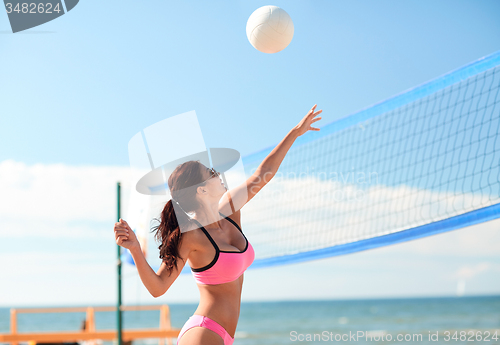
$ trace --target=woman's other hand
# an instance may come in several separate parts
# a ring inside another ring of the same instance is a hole
[[[316,109],[317,104],[315,104],[308,113],[301,121],[296,127],[298,130],[298,134],[299,136],[304,134],[305,133],[309,130],[313,130],[317,131],[321,130],[319,128],[311,127],[311,124],[321,119],[321,117],[314,118],[323,111],[321,110],[315,112],[315,107]]]
[[[135,247],[140,247],[138,240],[134,232],[130,227],[127,222],[120,218],[120,221],[115,223],[114,230],[116,243],[122,247],[130,250]]]

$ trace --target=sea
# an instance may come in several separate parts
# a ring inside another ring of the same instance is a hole
[[[330,343],[383,344],[500,344],[500,296],[463,296],[459,297],[378,299],[291,301],[261,302],[242,302],[239,322],[233,345],[326,344]],[[80,329],[86,313],[18,314],[18,332],[67,331]],[[159,327],[159,311],[128,311],[123,313],[123,329],[155,328]],[[172,327],[180,329],[197,308],[197,304],[169,304]],[[116,312],[99,312],[95,314],[96,329],[116,329]],[[10,308],[0,308],[0,333],[9,333]],[[158,339],[133,340],[133,345],[158,345]],[[103,345],[116,345],[116,342],[103,342]],[[172,338],[172,344],[176,344],[176,339]]]

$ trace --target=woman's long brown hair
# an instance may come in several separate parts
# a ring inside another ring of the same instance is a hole
[[[170,199],[166,204],[162,210],[160,224],[152,228],[152,232],[155,232],[155,238],[159,245],[160,258],[165,263],[170,275],[174,267],[177,269],[177,262],[178,258],[185,259],[180,256],[179,250],[182,238],[179,224],[186,225],[192,220],[185,212],[192,212],[201,207],[195,197],[196,193],[196,189],[192,188],[186,188],[205,182],[201,170],[203,165],[198,161],[188,161],[176,167],[168,179],[168,184],[172,197],[180,204],[181,210],[178,205],[175,205],[178,212],[174,211],[174,203]]]

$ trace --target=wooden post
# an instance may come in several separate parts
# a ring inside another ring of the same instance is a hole
[[[12,309],[10,310],[11,324],[11,334],[17,334],[17,314],[16,309]],[[11,345],[18,345],[18,343],[16,342],[11,342]]]
[[[160,311],[160,330],[170,330],[171,328],[169,309],[168,305],[162,305]],[[167,343],[168,345],[172,345],[172,341],[171,338],[167,338]],[[159,345],[164,345],[164,340],[163,338],[159,340]]]
[[[86,316],[86,332],[92,333],[95,332],[95,322],[94,311],[93,307],[88,307],[87,309]],[[96,339],[91,339],[93,340],[89,340],[89,345],[96,345]]]
[[[25,343],[30,343],[27,345],[33,345],[37,343],[56,343],[73,342],[86,340],[95,344],[98,339],[116,342],[117,336],[116,330],[102,330],[96,331],[95,318],[95,312],[111,311],[115,311],[117,307],[70,307],[68,308],[26,308],[16,309],[12,308],[10,311],[10,333],[0,333],[0,343],[9,343],[9,345],[17,345]],[[85,330],[81,329],[76,331],[50,332],[25,332],[21,333],[17,332],[17,315],[23,313],[62,313],[75,312],[86,312],[85,326]],[[124,338],[129,342],[137,339],[150,338],[159,339],[163,344],[166,338],[169,345],[172,345],[172,339],[177,337],[181,329],[171,329],[170,313],[168,305],[154,305],[152,306],[122,306],[122,311],[131,310],[160,310],[160,325],[159,329],[136,329],[124,331]]]

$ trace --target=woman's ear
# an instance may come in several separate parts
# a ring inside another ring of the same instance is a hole
[[[199,186],[198,188],[197,186],[197,193],[201,194],[205,194],[206,192],[206,191],[203,186]]]

